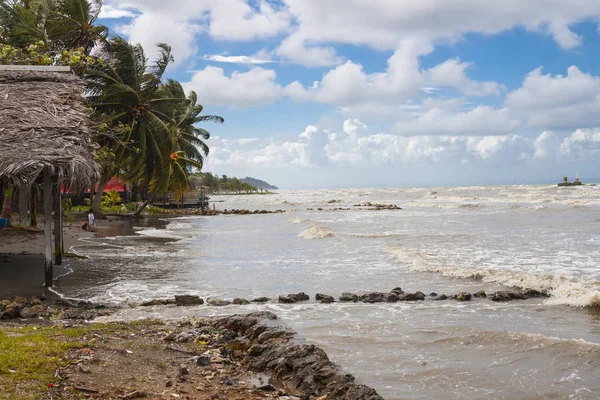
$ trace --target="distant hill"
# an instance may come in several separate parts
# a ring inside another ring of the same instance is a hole
[[[278,187],[277,187],[266,182],[262,180],[250,177],[247,177],[240,180],[243,182],[245,182],[250,184],[254,186],[259,189],[270,190],[278,190]]]

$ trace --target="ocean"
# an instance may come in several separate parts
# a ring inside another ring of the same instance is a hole
[[[179,318],[188,315],[215,315],[270,310],[311,342],[323,348],[335,362],[388,399],[600,399],[600,186],[565,187],[525,185],[521,186],[388,189],[289,190],[267,195],[213,196],[217,209],[286,210],[278,214],[146,219],[134,224],[134,231],[112,232],[110,236],[87,240],[73,250],[91,258],[76,265],[72,273],[58,279],[56,290],[65,296],[126,306],[112,318]],[[464,291],[472,293],[482,290],[489,293],[510,288],[529,288],[548,291],[550,298],[495,302],[488,298],[462,302],[450,300],[368,304],[352,303],[319,304],[313,300],[317,292],[337,297],[343,292],[388,291],[399,286],[405,291],[452,295]],[[279,294],[305,292],[311,296],[310,302],[287,305],[275,303],[221,307],[135,307],[140,301],[187,293],[226,299],[266,296],[275,300]],[[403,210],[372,210],[361,203],[397,204]]]

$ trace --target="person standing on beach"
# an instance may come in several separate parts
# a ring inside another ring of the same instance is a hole
[[[88,230],[93,230],[94,226],[95,218],[94,214],[91,210],[90,213],[88,215]]]

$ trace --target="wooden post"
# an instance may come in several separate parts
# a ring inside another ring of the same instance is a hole
[[[44,217],[45,253],[45,287],[53,287],[53,271],[52,248],[52,180],[49,171],[45,171],[43,178],[43,201]]]
[[[37,227],[37,205],[38,189],[38,185],[34,182],[31,186],[30,206],[29,210],[30,214],[30,226]]]
[[[28,218],[27,213],[28,209],[29,185],[25,184],[20,185],[18,190],[19,192],[19,211],[20,225],[23,227],[29,227],[30,222]]]
[[[55,248],[54,252],[55,258],[55,265],[62,265],[62,260],[63,248],[62,241],[63,237],[62,232],[62,204],[61,197],[60,186],[57,181],[53,186],[53,200],[54,222],[54,226]]]

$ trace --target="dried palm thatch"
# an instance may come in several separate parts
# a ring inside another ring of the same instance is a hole
[[[86,111],[82,103],[82,85],[79,78],[69,73],[30,71],[0,71],[0,182],[12,184],[28,184],[34,182],[45,172],[57,177],[59,183],[75,190],[86,188],[97,182],[100,168],[92,154],[93,146]]]

